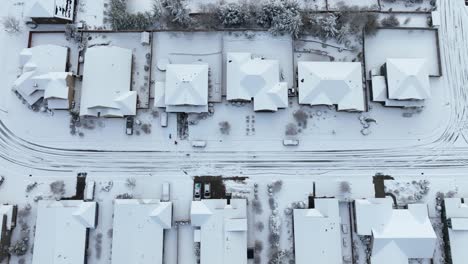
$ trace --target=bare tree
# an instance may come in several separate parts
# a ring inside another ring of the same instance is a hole
[[[17,33],[21,31],[21,29],[20,20],[12,16],[7,16],[9,17],[5,17],[2,21],[2,24],[4,28],[5,31],[9,33]]]

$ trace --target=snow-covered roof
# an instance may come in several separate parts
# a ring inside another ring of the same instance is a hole
[[[163,263],[163,257],[164,229],[170,229],[172,225],[172,202],[161,202],[158,200],[148,199],[114,200],[114,217],[112,243],[112,264],[119,264],[137,263],[142,264],[159,264]]]
[[[164,98],[166,108],[168,112],[208,112],[208,64],[167,64]]]
[[[412,204],[408,205],[408,209],[393,209],[391,198],[377,198],[375,199],[369,199],[355,200],[356,224],[357,233],[360,235],[372,235],[373,239],[372,250],[372,264],[378,264],[387,263],[391,259],[393,264],[407,264],[409,258],[432,258],[434,253],[436,241],[436,236],[429,218],[427,204]]]
[[[136,114],[136,107],[137,95],[136,91],[130,91],[132,63],[132,50],[113,46],[99,46],[86,49],[81,98],[80,111],[80,116],[91,116],[114,117],[132,116]]]
[[[33,18],[58,18],[71,21],[73,21],[75,0],[32,0],[29,4],[29,9],[26,16]]]
[[[365,111],[362,68],[361,63],[355,62],[322,62],[302,61],[298,63],[298,75],[299,83],[298,87],[300,104],[317,105],[337,105],[338,110],[351,111]]]
[[[309,264],[313,258],[315,263],[342,264],[341,235],[341,219],[339,215],[339,204],[338,199],[315,199],[315,209],[294,209],[294,235],[295,257],[296,264]]]
[[[20,54],[20,61],[22,69],[22,73],[18,79],[13,83],[13,90],[18,92],[21,96],[29,105],[33,105],[41,98],[47,99],[49,104],[49,108],[54,109],[68,109],[70,104],[70,90],[73,89],[72,84],[72,73],[65,72],[67,62],[68,52],[68,48],[55,45],[43,45],[24,49]]]
[[[386,70],[388,89],[388,95],[389,99],[402,100],[422,100],[430,98],[431,96],[428,67],[426,59],[418,58],[389,58],[386,62]]]
[[[445,198],[444,201],[445,211],[446,217],[450,224],[448,229],[448,233],[450,242],[450,248],[452,260],[452,264],[461,264],[466,263],[466,259],[468,259],[468,252],[466,249],[466,245],[468,245],[468,205],[461,198]]]
[[[245,199],[231,199],[228,205],[227,200],[219,199],[207,199],[209,200],[193,201],[191,207],[191,220],[192,226],[200,227],[200,239],[201,245],[200,256],[201,264],[247,264],[247,212]]]
[[[385,106],[394,107],[420,107],[424,105],[424,100],[396,100],[388,99],[387,88],[387,84],[385,76],[372,76],[372,101],[377,102],[382,102]]]
[[[80,264],[85,263],[87,238],[87,228],[96,228],[96,222],[97,204],[94,202],[86,202],[75,200],[57,201],[43,200],[38,203],[38,207],[32,264],[55,263]]]
[[[227,93],[227,100],[235,100],[254,101],[254,111],[276,111],[280,108],[284,108],[288,107],[288,91],[287,82],[280,82],[280,73],[279,62],[276,60],[269,60],[257,58],[252,59],[252,53],[227,53],[227,60],[226,81]]]

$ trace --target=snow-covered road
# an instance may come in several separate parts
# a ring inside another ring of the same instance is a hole
[[[456,140],[461,140],[465,143],[465,135],[467,131],[467,115],[468,51],[459,47],[468,47],[468,9],[463,5],[463,1],[453,0],[439,0],[439,8],[443,19],[440,33],[444,88],[450,90],[451,105],[450,123],[439,138],[431,143],[410,148],[393,148],[366,150],[328,151],[236,152],[221,151],[211,152],[164,152],[104,151],[69,149],[56,149],[44,147],[17,137],[0,121],[0,155],[2,159],[1,165],[5,166],[16,165],[34,170],[51,171],[75,171],[79,170],[109,172],[136,172],[196,170],[206,167],[216,169],[225,173],[241,171],[245,172],[292,171],[296,173],[307,173],[313,171],[348,170],[414,169],[449,168],[468,168],[468,147],[457,147]]]

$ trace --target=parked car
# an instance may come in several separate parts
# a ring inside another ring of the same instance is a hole
[[[126,124],[126,134],[129,135],[133,135],[134,118],[132,117],[127,117]]]
[[[194,188],[194,199],[196,200],[200,200],[201,198],[201,187],[202,187],[201,183],[195,183]]]
[[[205,183],[204,186],[204,198],[206,199],[210,199],[211,197],[211,184],[209,183]]]
[[[162,191],[161,200],[166,202],[169,201],[170,201],[170,184],[168,182],[164,182],[162,186]]]
[[[168,123],[168,116],[167,112],[164,112],[160,113],[160,123],[161,127],[167,127]]]
[[[192,147],[197,148],[205,148],[206,146],[206,141],[199,140],[196,140],[191,142],[192,143]]]

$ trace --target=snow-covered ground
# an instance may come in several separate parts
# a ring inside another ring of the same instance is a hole
[[[467,135],[467,101],[466,84],[468,80],[467,62],[468,52],[464,47],[468,46],[467,29],[468,11],[461,0],[440,0],[439,8],[443,18],[439,33],[441,42],[442,77],[431,79],[433,97],[422,112],[386,108],[372,104],[372,110],[362,116],[375,119],[378,123],[370,123],[371,134],[367,136],[360,134],[364,126],[360,119],[361,114],[339,113],[327,107],[301,107],[291,98],[291,108],[274,113],[253,113],[251,104],[235,105],[225,102],[216,104],[214,116],[190,116],[195,122],[189,128],[189,139],[208,140],[207,150],[192,150],[189,140],[180,142],[177,138],[176,115],[170,115],[169,128],[160,128],[158,114],[151,110],[140,110],[138,118],[142,125],[136,127],[140,135],[126,136],[124,132],[125,122],[118,119],[85,121],[88,125],[79,129],[83,136],[70,134],[69,113],[61,111],[51,113],[33,112],[12,94],[10,88],[18,73],[18,54],[27,44],[26,27],[21,34],[9,35],[0,31],[0,61],[9,63],[0,63],[0,174],[7,178],[0,188],[0,202],[17,204],[22,212],[20,218],[24,226],[16,228],[13,235],[14,243],[27,235],[32,243],[37,198],[54,198],[49,185],[56,181],[65,181],[65,196],[73,194],[76,173],[83,171],[88,172],[88,179],[97,182],[96,200],[100,203],[100,217],[98,229],[91,231],[89,264],[110,263],[111,238],[108,234],[112,227],[112,201],[115,196],[127,193],[137,198],[160,198],[162,182],[171,182],[176,220],[187,220],[192,192],[192,177],[204,175],[241,176],[249,177],[244,182],[226,181],[227,188],[236,195],[248,197],[253,202],[255,190],[259,193],[258,202],[263,207],[260,212],[249,203],[249,247],[257,246],[263,248],[260,253],[261,263],[267,263],[271,252],[268,240],[269,218],[272,213],[268,192],[269,185],[278,180],[282,182],[281,189],[275,192],[273,208],[278,210],[282,225],[280,232],[280,249],[289,254],[292,248],[290,216],[284,212],[291,204],[305,201],[315,185],[317,196],[334,196],[344,199],[373,197],[372,176],[379,172],[396,177],[386,187],[394,192],[398,190],[401,203],[417,200],[428,203],[433,221],[437,224],[436,194],[441,193],[462,197],[468,197],[468,180],[466,176],[468,160]],[[171,231],[166,237],[167,263],[174,263],[174,255],[180,255],[179,263],[194,263],[191,228],[180,227],[178,238],[184,243],[175,248],[177,234]],[[80,6],[79,18],[96,27],[102,26],[104,1],[82,0]],[[282,146],[286,124],[299,122],[294,118],[294,111],[303,110],[308,121],[300,120],[302,131],[295,136],[301,141],[299,147],[293,149]],[[9,15],[21,16],[25,8],[15,0],[3,0],[0,18]],[[223,52],[217,47],[228,45],[235,51],[250,44],[234,43],[233,38],[221,36],[219,42],[213,43],[213,52]],[[218,124],[223,121],[229,121],[231,125],[230,135],[220,133]],[[11,263],[31,263],[31,253],[24,256],[14,256]],[[339,184],[344,181],[349,182],[351,193],[345,196],[340,191]],[[258,53],[273,54],[272,47],[254,47]],[[293,72],[293,57],[290,53],[290,61],[281,62],[283,67]],[[171,53],[169,46],[156,46],[156,53]],[[438,249],[434,263],[443,263]],[[142,128],[143,124],[151,125],[151,133]],[[128,179],[135,180],[135,188],[128,184]],[[421,193],[421,180],[428,189]],[[190,51],[196,50],[202,44],[194,44]],[[287,51],[293,53],[293,45],[284,41],[291,50]],[[105,188],[111,181],[113,186],[108,192]],[[424,46],[417,52],[427,52],[428,47]],[[355,54],[347,53],[344,57],[352,58]],[[422,18],[411,20],[422,24]],[[360,254],[359,263],[363,263],[364,256]],[[286,56],[284,51],[277,57]]]

